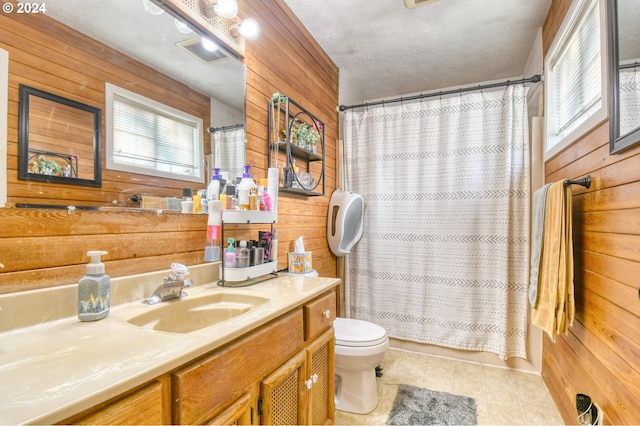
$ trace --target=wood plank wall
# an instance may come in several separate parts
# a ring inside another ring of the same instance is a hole
[[[110,252],[104,259],[108,273],[114,277],[168,268],[171,262],[181,262],[187,265],[202,263],[206,224],[206,215],[164,214],[160,216],[146,212],[77,211],[71,216],[65,211],[0,208],[0,265],[0,293],[12,292],[76,282],[83,275],[87,249],[102,249]],[[265,177],[267,168],[267,100],[275,92],[284,93],[305,106],[325,122],[326,152],[326,195],[317,197],[298,197],[281,194],[279,200],[279,266],[285,266],[287,253],[298,236],[304,236],[306,249],[313,251],[313,266],[322,276],[336,276],[336,259],[329,250],[326,240],[326,217],[330,193],[335,189],[338,87],[338,70],[281,0],[240,0],[241,17],[252,16],[261,24],[261,37],[257,40],[248,42],[245,63],[247,67],[246,123],[248,144],[247,161],[253,165],[254,177]],[[103,188],[91,192],[82,187],[21,182],[17,178],[17,88],[20,82],[50,86],[64,90],[88,104],[103,107],[103,86],[107,77],[117,84],[135,81],[141,89],[155,95],[176,98],[183,108],[206,116],[205,127],[208,123],[209,100],[127,57],[50,20],[45,16],[24,18],[15,14],[0,14],[0,47],[9,51],[10,104],[9,109],[8,185],[9,201],[15,203],[43,191],[50,200],[79,199],[99,202],[135,192],[134,178],[120,175],[104,176]],[[158,188],[168,188],[172,196],[184,183],[157,181]],[[235,231],[239,237],[255,233],[255,228],[240,226]],[[144,177],[146,184],[155,184],[155,178]],[[34,19],[42,19],[39,25],[34,25]]]
[[[576,424],[575,398],[577,393],[589,394],[604,410],[606,424],[636,424],[640,418],[640,303],[638,292],[640,272],[640,147],[636,147],[617,155],[609,155],[609,125],[607,121],[545,163],[545,179],[546,183],[568,178],[577,178],[590,174],[592,178],[591,188],[573,187],[576,309],[576,320],[567,335],[558,336],[555,343],[544,336],[542,376],[566,424]],[[550,46],[567,11],[570,0],[554,0],[543,28],[543,43],[545,54]]]

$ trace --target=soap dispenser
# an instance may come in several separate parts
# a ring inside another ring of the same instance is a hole
[[[87,255],[91,258],[91,262],[86,266],[86,275],[82,277],[78,285],[78,319],[82,321],[96,321],[104,318],[109,314],[110,306],[110,277],[105,274],[105,269],[104,265],[100,260],[100,256],[108,253],[104,251],[88,251]]]
[[[248,164],[244,166],[244,171],[242,179],[238,186],[238,199],[239,205],[241,210],[250,210],[250,204],[249,199],[252,188],[258,188],[254,181],[250,172],[250,167],[252,167]]]

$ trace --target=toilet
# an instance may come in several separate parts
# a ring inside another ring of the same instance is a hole
[[[360,414],[365,414],[374,410],[378,404],[376,375],[376,367],[380,365],[389,347],[389,340],[385,329],[378,325],[363,320],[342,318],[336,318],[334,322],[335,338],[335,408],[342,411]]]
[[[390,345],[386,331],[383,327],[364,320],[341,318],[334,319],[335,347],[335,408],[342,411],[360,414],[365,414],[374,410],[378,404],[376,376],[376,367],[382,363],[384,356]],[[303,274],[292,274],[318,277],[317,271],[313,268],[310,272]]]

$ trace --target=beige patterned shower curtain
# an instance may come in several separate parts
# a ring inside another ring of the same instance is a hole
[[[487,91],[462,94],[445,99],[432,98],[409,104],[386,105],[359,111],[347,110],[345,118],[345,170],[348,189],[362,194],[365,200],[364,235],[349,257],[350,316],[371,321],[385,327],[391,337],[466,350],[492,352],[504,359],[511,357],[526,358],[527,294],[529,248],[529,161],[526,86],[518,85]]]
[[[245,140],[245,131],[243,127],[218,131],[213,134],[214,144],[214,151],[216,159],[216,166],[221,168],[221,170],[229,172],[232,179],[235,177],[242,177],[243,171],[243,167],[246,161],[245,158],[246,145]]]

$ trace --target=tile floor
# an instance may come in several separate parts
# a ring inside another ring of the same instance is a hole
[[[336,410],[335,425],[384,425],[394,402],[398,384],[405,384],[472,397],[476,400],[478,425],[562,425],[563,422],[540,376],[536,374],[516,371],[392,349],[387,352],[383,365],[383,376],[377,379],[378,385],[379,402],[377,407],[371,414],[359,415]]]

